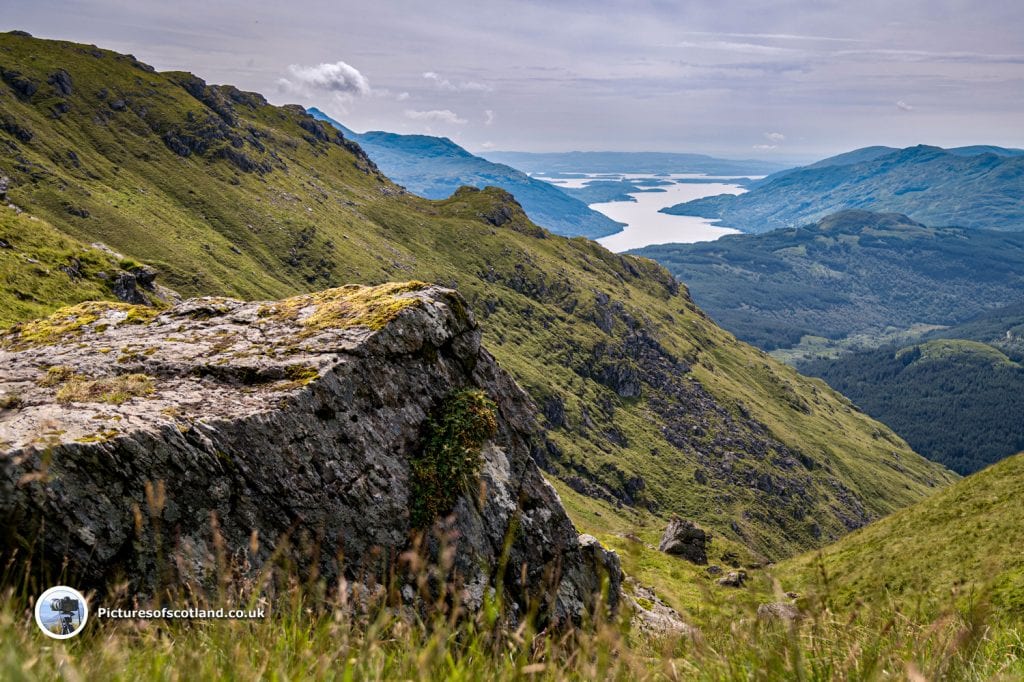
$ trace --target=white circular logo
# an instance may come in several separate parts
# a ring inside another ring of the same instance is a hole
[[[78,591],[72,588],[64,586],[57,586],[47,589],[37,600],[35,606],[35,619],[41,630],[48,636],[55,639],[67,639],[79,634],[84,627],[88,617],[88,605],[83,595]]]

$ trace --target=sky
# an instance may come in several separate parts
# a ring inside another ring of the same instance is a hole
[[[552,151],[589,150],[698,152],[727,157],[805,161],[872,144],[896,146],[990,144],[1024,148],[1024,3],[1017,0],[777,0],[772,2],[629,0],[476,0],[360,0],[284,2],[277,0],[0,0],[0,30],[22,29],[40,37],[72,40],[129,53],[161,70],[188,70],[212,83],[228,83],[265,94],[271,102],[317,106],[352,129],[445,135],[478,154],[491,150]]]

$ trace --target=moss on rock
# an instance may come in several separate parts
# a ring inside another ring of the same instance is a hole
[[[410,501],[412,526],[424,529],[439,517],[451,511],[460,493],[470,488],[470,484],[477,476],[481,466],[481,450],[484,443],[495,436],[497,428],[496,406],[483,391],[476,389],[466,389],[454,392],[447,397],[428,424],[428,433],[422,455],[412,462]]]

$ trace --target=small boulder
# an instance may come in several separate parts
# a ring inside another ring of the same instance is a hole
[[[789,622],[797,620],[801,617],[799,609],[792,604],[784,602],[776,602],[758,605],[757,616],[759,620],[768,621],[778,621]]]
[[[662,601],[656,594],[652,588],[642,586],[630,577],[625,580],[631,589],[632,594],[624,593],[625,602],[632,607],[632,624],[640,631],[660,637],[686,637],[695,638],[699,636],[697,628],[685,622],[680,614]]]
[[[744,570],[741,569],[736,571],[731,571],[717,581],[719,585],[730,587],[741,587],[744,585],[747,575]]]
[[[672,555],[684,558],[694,563],[703,565],[707,563],[707,554],[708,534],[691,521],[674,516],[670,521],[659,543],[659,550]]]

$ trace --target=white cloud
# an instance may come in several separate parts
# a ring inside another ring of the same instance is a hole
[[[277,83],[280,91],[307,96],[326,92],[333,93],[340,102],[371,94],[370,82],[356,68],[342,61],[332,63],[323,63],[313,66],[289,65],[290,78],[279,78]]]
[[[429,71],[422,74],[423,78],[433,82],[439,88],[443,90],[456,91],[490,92],[494,89],[489,85],[482,83],[471,81],[466,81],[454,82],[442,77],[436,72]]]
[[[459,125],[467,123],[467,120],[459,117],[456,113],[450,110],[431,110],[423,111],[410,109],[404,112],[405,116],[413,120],[433,122],[440,122]]]
[[[767,140],[773,143],[777,143],[781,142],[785,140],[785,135],[781,133],[777,132],[767,132],[763,134]]]
[[[752,149],[759,151],[769,151],[777,149],[779,145],[769,144],[758,144],[752,146]]]
[[[798,49],[750,43],[718,40],[716,41],[681,41],[675,44],[679,48],[695,48],[719,51],[761,55],[794,55],[804,53]]]
[[[492,125],[496,118],[496,113],[492,110],[488,109],[484,111],[486,119],[485,120],[485,125],[489,126]]]
[[[486,141],[481,144],[481,148],[487,150],[493,149],[496,145],[492,142],[490,141]]]
[[[686,31],[682,34],[689,35],[714,36],[780,40],[818,41],[841,42],[868,42],[860,38],[848,38],[829,36],[813,35],[791,34],[765,33],[719,32],[703,31]]]
[[[408,92],[400,92],[396,97],[397,101],[404,101],[408,99],[409,99],[410,95]]]
[[[913,106],[904,100],[900,100],[895,103],[898,108],[904,111],[911,111],[915,108]]]

